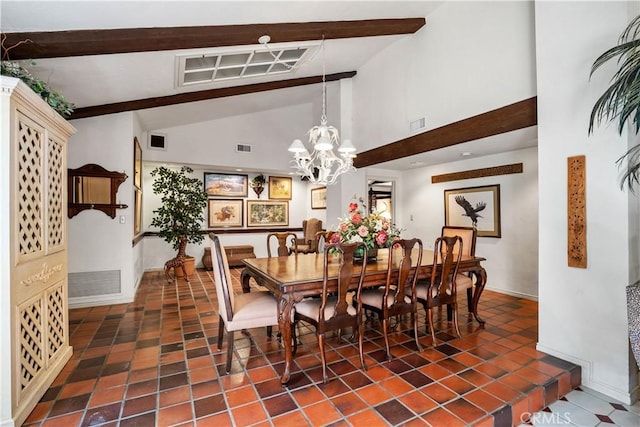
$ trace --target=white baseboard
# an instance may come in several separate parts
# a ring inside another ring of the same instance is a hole
[[[100,296],[98,297],[94,296],[73,298],[68,300],[68,304],[70,309],[98,306],[114,304],[130,303],[133,302],[134,298],[118,294],[113,296]]]
[[[626,404],[633,404],[636,400],[640,391],[637,386],[634,390],[629,391],[623,390],[597,380],[593,376],[593,362],[576,357],[551,348],[545,346],[538,343],[536,347],[537,350],[570,362],[580,365],[582,369],[581,374],[582,385],[619,401]]]
[[[529,300],[538,301],[538,296],[509,290],[489,287],[488,286],[484,289],[490,291],[508,295],[520,298],[529,299]]]

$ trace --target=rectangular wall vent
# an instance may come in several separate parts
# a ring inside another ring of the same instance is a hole
[[[236,149],[237,153],[238,152],[250,153],[252,149],[253,148],[249,145],[243,144],[237,144]]]
[[[158,150],[166,150],[167,141],[166,139],[166,135],[157,133],[150,133],[149,136],[149,140],[148,147],[149,149]]]
[[[426,121],[424,117],[423,117],[416,120],[410,122],[410,131],[411,133],[415,133],[425,128],[426,126]]]
[[[70,298],[78,297],[95,296],[121,293],[121,289],[120,270],[111,270],[109,271],[98,271],[88,272],[68,273],[68,289]]]

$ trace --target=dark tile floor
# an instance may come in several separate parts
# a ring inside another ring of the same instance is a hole
[[[426,331],[422,309],[419,318],[422,352],[416,353],[409,318],[402,319],[391,337],[394,361],[384,362],[384,344],[378,320],[368,320],[364,344],[368,371],[360,370],[357,344],[332,337],[327,340],[331,382],[323,385],[317,341],[311,328],[302,325],[298,352],[290,384],[285,389],[278,383],[283,367],[283,350],[276,339],[268,337],[264,328],[236,334],[235,355],[231,374],[224,375],[225,352],[217,349],[218,309],[211,272],[199,269],[189,284],[182,279],[169,285],[161,272],[146,273],[133,303],[70,310],[70,327],[73,356],[28,418],[24,425],[58,426],[93,425],[117,426],[242,425],[351,425],[355,426],[416,425],[449,426],[461,425],[504,426],[521,423],[527,415],[541,410],[580,384],[580,367],[534,350],[537,334],[537,302],[485,291],[478,310],[487,323],[483,329],[466,314],[466,302],[461,300],[461,339],[454,335],[443,311],[438,313],[439,345],[434,348]],[[239,271],[233,270],[234,285],[240,293]]]

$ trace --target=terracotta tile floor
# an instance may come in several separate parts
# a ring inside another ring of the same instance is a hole
[[[265,328],[236,333],[235,352],[231,375],[224,375],[225,351],[217,351],[218,312],[211,272],[199,269],[189,285],[182,279],[168,285],[162,272],[145,273],[133,303],[70,310],[72,358],[26,421],[25,425],[59,426],[92,425],[122,426],[181,425],[275,425],[342,425],[365,426],[385,425],[482,426],[520,424],[529,413],[537,413],[580,385],[580,367],[534,350],[537,336],[537,303],[488,291],[483,295],[478,312],[488,322],[483,330],[466,313],[466,301],[460,301],[462,340],[453,334],[444,310],[437,314],[440,344],[434,348],[425,329],[424,312],[419,317],[422,353],[416,353],[409,318],[402,319],[390,337],[394,361],[384,362],[384,342],[377,319],[368,320],[364,346],[368,371],[360,370],[357,344],[331,336],[327,341],[331,382],[323,384],[316,337],[311,328],[302,324],[299,335],[300,343],[289,387],[280,386],[279,376],[283,368],[283,351],[276,338],[267,337]],[[233,270],[234,285],[240,293],[239,270]]]

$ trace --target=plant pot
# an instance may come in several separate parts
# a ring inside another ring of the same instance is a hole
[[[378,247],[374,247],[374,248],[369,249],[367,253],[367,263],[376,262],[378,251]],[[363,259],[364,250],[360,248],[357,248],[354,254],[354,262],[358,263],[362,263]]]
[[[633,354],[636,360],[636,364],[640,369],[640,282],[635,283],[635,284],[627,286],[626,290],[627,296],[627,307],[628,325],[629,337]]]
[[[195,272],[195,258],[190,256],[186,256],[185,259],[185,267],[187,275],[190,276],[194,274]],[[182,268],[174,268],[174,273],[175,277],[183,277],[183,273]]]

